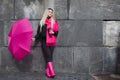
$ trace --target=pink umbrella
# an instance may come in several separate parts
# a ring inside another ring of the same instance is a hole
[[[9,33],[8,36],[8,48],[12,54],[15,58],[15,59],[20,60],[28,54],[30,53],[30,49],[31,41],[33,30],[28,19],[29,18],[23,18],[25,19],[18,20],[13,23]]]

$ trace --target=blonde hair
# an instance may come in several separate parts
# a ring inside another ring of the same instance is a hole
[[[51,27],[53,27],[54,21],[54,10],[51,8],[47,8],[49,9],[46,9],[43,15],[41,21],[40,19],[40,24],[41,28],[40,26],[40,31],[42,31],[42,27],[45,23],[46,19],[48,16],[48,11],[51,10],[53,11],[53,16],[51,18]]]

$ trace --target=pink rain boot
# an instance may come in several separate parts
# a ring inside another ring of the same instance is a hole
[[[49,72],[49,68],[47,66],[46,71],[46,75],[47,77],[51,77],[50,73]]]
[[[48,62],[48,66],[49,72],[51,77],[54,77],[55,76],[55,72],[54,71],[52,62]]]

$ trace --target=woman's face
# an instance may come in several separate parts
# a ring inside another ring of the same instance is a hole
[[[53,15],[53,11],[52,10],[48,10],[48,17],[52,17]]]

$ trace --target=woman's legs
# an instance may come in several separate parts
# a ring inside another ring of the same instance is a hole
[[[55,46],[49,46],[49,48],[51,52],[51,61],[53,61],[53,54]]]
[[[48,45],[47,47],[45,42],[42,42],[42,48],[43,52],[46,62],[48,62],[52,61],[52,57],[53,53],[52,54],[51,49]]]
[[[49,77],[54,77],[55,75],[55,73],[53,67],[53,62],[52,64],[53,59],[53,55],[54,47],[52,46],[46,46],[46,44],[44,43],[42,43],[42,49],[44,53],[43,52],[46,62],[46,75]]]
[[[52,57],[50,57],[51,59],[52,60],[47,63],[51,76],[54,77],[55,75],[55,73],[53,67],[53,61],[52,63],[53,59],[53,56],[54,46],[49,46],[49,47],[51,54],[50,56]]]

